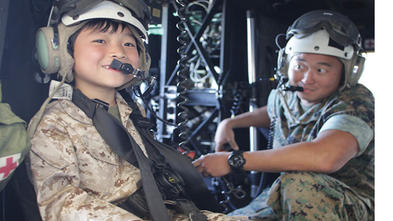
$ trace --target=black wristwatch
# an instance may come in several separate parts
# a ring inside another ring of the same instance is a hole
[[[245,159],[243,155],[243,151],[235,150],[230,155],[227,160],[228,164],[234,172],[235,171],[240,171],[242,170],[245,163],[246,163]]]

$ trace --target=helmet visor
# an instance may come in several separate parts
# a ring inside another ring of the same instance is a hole
[[[322,10],[318,10],[307,13],[300,17],[289,27],[287,31],[286,38],[288,39],[294,36],[297,38],[302,38],[307,36],[319,30],[323,29],[327,30],[331,38],[343,46],[353,45],[357,49],[361,49],[361,39],[360,34],[357,28],[353,22],[346,17],[338,13],[331,11]]]

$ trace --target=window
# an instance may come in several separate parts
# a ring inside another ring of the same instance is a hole
[[[364,85],[369,89],[370,89],[374,96],[376,95],[376,91],[378,88],[380,81],[381,80],[375,76],[379,75],[384,73],[376,73],[381,71],[377,69],[377,57],[375,53],[374,52],[370,52],[364,55],[366,59],[364,66],[364,70],[362,75],[360,79],[359,78],[359,83],[363,84]]]

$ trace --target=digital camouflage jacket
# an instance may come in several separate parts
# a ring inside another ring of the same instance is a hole
[[[274,135],[273,148],[279,148],[286,145],[294,143],[312,141],[322,130],[335,129],[342,130],[350,133],[357,139],[359,146],[359,151],[355,157],[349,161],[346,165],[336,172],[328,175],[340,181],[349,188],[356,192],[369,208],[373,211],[374,205],[374,98],[371,92],[367,88],[359,84],[351,88],[347,88],[340,92],[336,92],[319,103],[307,108],[302,106],[296,94],[291,91],[285,94],[288,107],[277,90],[273,90],[269,98],[268,109],[269,117],[274,123]]]

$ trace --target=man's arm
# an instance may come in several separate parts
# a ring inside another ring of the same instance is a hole
[[[270,120],[267,111],[267,106],[265,106],[257,109],[252,112],[248,112],[240,114],[233,118],[228,118],[229,122],[232,128],[241,128],[253,126],[256,127],[261,127],[268,128],[270,124]]]
[[[246,163],[243,168],[246,170],[255,170],[271,172],[290,171],[308,171],[328,173],[332,173],[338,170],[347,163],[350,159],[354,157],[358,151],[358,144],[356,138],[351,134],[347,132],[336,130],[328,130],[320,133],[317,138],[310,142],[302,142],[285,146],[285,147],[252,153],[245,153]]]
[[[354,157],[358,151],[358,144],[356,138],[350,133],[338,130],[327,130],[320,133],[317,138],[310,142],[304,142],[293,144],[277,149],[265,150],[253,152],[245,152],[244,155],[246,162],[243,168],[249,171],[282,172],[280,171],[309,171],[327,173],[332,173],[338,170],[347,163],[350,159]],[[197,169],[205,175],[215,176],[222,176],[230,173],[230,168],[226,161],[230,153],[219,153],[215,154],[208,154],[193,162]]]
[[[270,124],[270,120],[267,111],[267,107],[265,106],[255,110],[252,112],[248,112],[238,115],[233,118],[228,118],[222,121],[218,126],[215,136],[216,152],[222,151],[222,146],[227,143],[235,150],[239,149],[239,147],[235,140],[235,137],[233,131],[234,128],[242,128],[254,126],[255,127],[261,127],[268,128]]]

